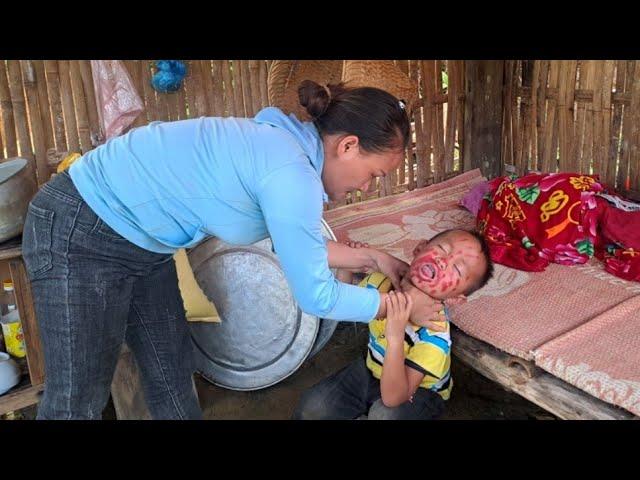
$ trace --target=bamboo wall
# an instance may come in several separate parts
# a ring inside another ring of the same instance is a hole
[[[504,164],[513,166],[519,174],[528,170],[549,171],[573,171],[583,173],[598,173],[603,181],[635,197],[640,190],[640,61],[575,60],[563,61],[529,61],[507,61],[505,67],[505,90],[502,145],[502,156]]]
[[[505,63],[502,162],[521,174],[528,170],[552,171],[567,170],[600,174],[604,181],[636,195],[640,190],[640,68],[637,61],[518,61]],[[101,135],[89,60],[5,60],[0,62],[0,160],[17,156],[28,157],[40,184],[50,176],[48,161],[65,152],[86,152],[100,143]],[[437,182],[460,172],[464,121],[464,62],[439,60],[396,60],[399,67],[418,82],[420,99],[414,114],[414,143],[401,168],[371,187],[370,191],[351,195],[348,202],[396,193]],[[125,64],[147,109],[133,123],[139,126],[155,120],[176,120],[204,115],[223,116],[251,116],[268,104],[267,85],[268,60],[210,60],[188,61],[188,74],[180,91],[172,94],[159,94],[150,85],[154,62],[146,60],[126,60]]]
[[[48,165],[64,152],[86,152],[99,144],[101,135],[89,60],[5,60],[0,62],[0,160],[17,156],[29,158],[41,184],[49,178],[51,171]],[[366,192],[350,195],[348,202],[396,193],[442,180],[461,171],[461,145],[463,122],[463,62],[438,60],[426,61],[396,61],[399,67],[419,83],[420,99],[415,110],[414,145],[407,153],[404,165]],[[125,64],[146,107],[145,111],[135,120],[134,127],[156,120],[177,120],[205,115],[216,116],[252,116],[268,104],[267,89],[268,60],[211,60],[187,61],[188,73],[182,88],[176,93],[165,94],[156,92],[149,82],[154,72],[153,60],[125,60]]]

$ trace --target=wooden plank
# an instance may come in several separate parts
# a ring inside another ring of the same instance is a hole
[[[249,65],[249,60],[240,60],[240,73],[242,88],[242,93],[244,104],[246,117],[253,117],[254,115],[253,107],[252,90],[250,78]]]
[[[125,343],[124,343],[121,353],[114,375],[111,386],[111,393],[117,419],[120,420],[148,420],[152,419],[151,413],[147,407],[145,399],[139,371],[133,354]],[[196,398],[199,397],[194,380],[193,383],[193,388]]]
[[[222,61],[214,60],[212,63],[212,89],[213,99],[209,103],[213,110],[212,115],[222,117],[225,115],[224,92],[223,88],[222,67],[223,69]]]
[[[259,84],[260,90],[261,108],[269,106],[268,93],[267,83],[268,73],[268,66],[266,61],[262,60],[259,63]]]
[[[24,99],[21,68],[18,60],[7,60],[7,66],[8,80],[14,118],[19,155],[29,160],[29,168],[31,169],[34,180],[36,180],[36,172],[35,159],[31,144],[29,132],[27,115],[25,97]]]
[[[501,140],[503,107],[502,109],[504,61],[467,61],[465,66],[466,72],[466,82],[472,82],[465,89],[468,93],[465,105],[465,157],[464,161],[465,169],[480,168],[483,174],[488,178],[493,178],[500,175],[502,170],[501,155],[502,144]]]
[[[611,96],[615,67],[615,61],[610,60],[604,61],[602,80],[600,86],[601,93],[599,103],[602,113],[600,119],[594,119],[594,122],[599,122],[601,127],[597,129],[597,137],[594,138],[595,146],[597,150],[594,154],[594,172],[602,171],[602,180],[608,185],[615,186],[615,173],[616,167],[615,163],[611,164],[607,162],[608,153],[611,148],[612,111]]]
[[[80,70],[79,62],[74,60],[69,63],[70,69],[70,79],[75,108],[75,112],[81,151],[83,153],[90,151],[93,148],[91,140],[91,135],[89,123],[86,96],[83,85]]]
[[[260,76],[260,66],[258,60],[250,60],[246,62],[247,64],[248,75],[250,80],[251,90],[251,99],[252,111],[251,116],[255,116],[259,112],[261,108],[261,99]]]
[[[631,163],[634,133],[640,110],[640,69],[637,61],[627,62],[627,69],[626,90],[631,93],[631,104],[623,110],[623,124],[622,147],[619,170],[619,181],[618,186],[625,190],[630,190],[630,185],[629,168]]]
[[[243,93],[240,69],[241,71],[241,61],[237,60],[229,61],[229,67],[231,72],[232,84],[232,89],[234,108],[233,116],[240,117],[246,117],[245,104],[243,98]]]
[[[25,342],[30,379],[32,385],[39,385],[43,383],[45,374],[44,363],[44,358],[40,338],[38,325],[36,319],[31,287],[22,258],[9,260],[9,267],[11,276],[14,286],[14,290],[23,331]]]
[[[202,63],[198,61],[191,62],[193,67],[192,76],[192,84],[194,92],[193,93],[195,101],[195,110],[197,113],[196,117],[207,116],[209,113],[209,107],[205,93],[204,75],[202,67]]]
[[[530,118],[529,123],[530,127],[529,148],[530,154],[527,169],[537,170],[537,160],[538,130],[537,126],[538,112],[538,96],[539,86],[541,82],[541,61],[533,61],[533,65],[531,81],[531,90],[530,111],[529,109]]]
[[[455,328],[451,328],[452,352],[455,357],[487,378],[516,393],[562,419],[571,420],[603,420],[638,419],[632,413],[604,402],[569,384],[533,365],[527,368],[533,373],[532,377],[519,368],[520,363],[527,366],[527,362],[507,354],[486,343],[476,339]]]
[[[6,150],[8,158],[18,156],[17,141],[15,127],[13,108],[9,86],[6,64],[6,60],[0,60],[0,113],[2,120],[0,124],[2,128],[1,136]]]
[[[444,111],[442,103],[435,106],[435,112],[436,112],[434,125],[435,135],[434,141],[435,153],[435,162],[436,168],[435,173],[436,181],[441,181],[445,178],[444,157],[445,153],[444,140]],[[435,82],[435,94],[439,95],[443,94],[442,74],[442,60],[436,60],[436,74],[434,78]]]
[[[68,60],[58,60],[58,69],[60,80],[60,92],[64,122],[68,148],[70,152],[80,152],[80,147],[77,124],[75,114],[75,110],[73,102],[73,96],[70,77],[70,66]]]
[[[577,61],[571,60],[566,61],[561,61],[560,70],[560,76],[561,82],[559,86],[558,113],[558,138],[560,151],[559,162],[560,171],[569,171],[571,162],[571,154],[573,146],[573,111],[575,82],[577,66]]]
[[[196,108],[196,101],[195,88],[196,86],[194,82],[195,68],[196,60],[191,60],[188,64],[188,72],[185,78],[184,83],[185,94],[188,107],[188,118],[196,118],[198,115]]]
[[[144,89],[142,84],[143,80],[142,71],[142,65],[144,61],[136,60],[126,60],[124,62],[130,75],[131,75],[132,81],[137,93],[143,101],[143,105],[145,104],[144,99]],[[132,125],[132,128],[136,128],[145,125],[147,122],[146,113],[143,111],[137,116]]]
[[[550,61],[539,61],[540,65],[540,73],[538,85],[538,93],[536,111],[537,115],[536,120],[536,132],[537,137],[536,148],[536,169],[543,172],[542,167],[543,162],[542,157],[544,149],[545,134],[548,127],[546,120],[547,104],[546,98],[550,65]]]
[[[518,139],[518,145],[516,166],[518,175],[523,175],[527,170],[529,166],[530,152],[530,146],[531,132],[534,127],[531,122],[531,97],[522,97],[520,103],[520,116],[522,128],[520,132],[521,136]],[[536,62],[529,60],[524,60],[521,62],[522,74],[522,86],[528,88],[531,92],[533,66]]]
[[[21,238],[10,240],[2,244],[3,245],[0,249],[0,261],[12,259],[18,257],[22,256],[21,242]]]
[[[216,87],[215,86],[213,80],[212,60],[200,60],[201,82],[207,103],[207,110],[205,115],[212,116],[219,116],[219,111],[216,99],[215,92]]]
[[[29,385],[22,388],[18,387],[14,390],[0,396],[0,415],[3,415],[9,412],[20,410],[32,405],[37,404],[40,400],[44,386],[43,384],[34,386]]]
[[[36,75],[33,63],[29,60],[20,60],[20,66],[22,75],[24,92],[27,102],[31,131],[31,137],[33,144],[33,149],[35,157],[36,177],[38,184],[45,183],[50,177],[46,154],[45,136],[39,102],[38,89],[36,83]]]
[[[504,68],[504,82],[503,111],[502,142],[501,165],[515,165],[515,154],[513,145],[514,135],[514,128],[513,111],[515,107],[514,100],[514,75],[513,60],[506,60]],[[472,112],[469,105],[469,94],[465,101],[465,121]],[[471,165],[464,163],[464,171],[471,169]],[[465,89],[471,87],[467,79],[465,79]],[[465,146],[467,141],[468,132],[465,129]],[[467,154],[464,158],[470,161],[471,155]]]
[[[80,60],[78,63],[85,97],[87,113],[88,116],[91,145],[93,148],[102,142],[101,127],[100,123],[93,79],[92,75],[91,64],[89,60]],[[128,72],[131,76],[131,71]]]
[[[406,153],[408,168],[408,189],[412,190],[416,188],[416,181],[414,171],[414,148],[410,139],[410,141]],[[409,64],[409,71],[408,73],[409,77],[417,83],[417,75],[418,65],[417,61],[411,61]],[[414,112],[413,117],[414,128],[416,139],[415,152],[417,156],[418,131],[418,121]]]
[[[230,69],[230,63],[227,59],[221,62],[221,71],[223,82],[223,86],[225,109],[225,116],[234,116],[235,112],[234,101],[232,87],[232,79]]]
[[[155,91],[151,83],[152,73],[152,62],[141,60],[140,71],[140,76],[143,90],[140,92],[145,104],[146,120],[146,124],[160,119],[156,103]]]
[[[457,62],[447,61],[448,79],[448,88],[449,100],[446,111],[446,121],[444,161],[444,168],[445,174],[451,173],[453,170],[455,139],[455,132],[457,117],[457,95],[460,89],[458,85],[458,74],[457,70],[458,66]]]
[[[555,139],[557,134],[557,125],[558,121],[557,112],[557,99],[549,98],[547,102],[546,126],[542,167],[542,172],[556,172],[557,168],[557,156]],[[560,61],[550,60],[549,77],[549,88],[557,88],[560,81]]]
[[[47,88],[44,61],[42,60],[33,60],[32,63],[35,70],[36,78],[36,83],[38,94],[38,99],[40,108],[45,144],[45,148],[48,149],[55,148],[55,142],[53,134],[53,130],[50,112],[50,108],[49,99],[47,93]]]
[[[419,182],[419,186],[427,186],[427,179],[433,177],[432,161],[434,153],[433,146],[433,141],[434,135],[433,128],[433,124],[435,116],[435,105],[432,103],[435,96],[435,84],[433,78],[435,75],[435,62],[432,60],[422,60],[421,80],[424,105],[423,112],[423,131],[425,151],[422,162],[417,165],[424,185]]]
[[[464,61],[455,61],[459,64],[457,69],[458,75],[459,94],[457,99],[454,100],[457,102],[457,118],[456,123],[458,151],[458,169],[461,173],[463,170],[463,156],[464,146],[463,142],[464,136],[464,89],[465,81],[464,76],[465,72]]]
[[[137,366],[132,352],[125,346],[123,349],[116,368],[111,386],[111,393],[117,419],[120,420],[151,420],[151,415],[147,407]]]
[[[49,99],[51,114],[51,119],[56,150],[62,152],[67,151],[67,143],[65,133],[65,129],[62,105],[61,101],[60,84],[58,65],[57,61],[53,60],[44,60],[45,75],[47,82],[47,92]]]
[[[640,66],[640,62],[636,61],[636,66],[634,73],[633,81],[631,85],[631,99],[630,114],[629,118],[631,126],[629,137],[629,183],[625,190],[640,190]]]

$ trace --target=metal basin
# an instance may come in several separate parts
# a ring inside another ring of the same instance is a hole
[[[249,246],[233,246],[213,237],[189,251],[188,256],[195,278],[205,295],[214,303],[222,321],[218,323],[200,322],[188,322],[194,344],[197,370],[209,381],[219,386],[235,390],[256,390],[276,384],[294,373],[310,355],[320,350],[333,334],[337,322],[323,320],[301,311],[291,293],[277,258],[272,249],[271,239],[266,239]],[[323,233],[329,238],[335,238],[326,225]]]
[[[27,168],[28,160],[21,158],[17,158],[0,163],[0,243],[19,235],[22,231],[29,202],[36,193],[37,187],[29,168]]]

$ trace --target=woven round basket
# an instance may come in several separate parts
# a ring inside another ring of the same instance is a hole
[[[379,88],[388,92],[400,100],[404,101],[409,115],[414,107],[418,97],[418,84],[396,66],[393,61],[363,60],[345,60],[342,75],[342,81],[349,87],[359,87],[366,86]]]
[[[299,120],[307,121],[311,119],[305,109],[299,104],[298,87],[303,80],[311,80],[323,85],[340,82],[343,68],[343,60],[336,61],[316,60],[274,60],[270,67],[268,74],[268,94],[270,105],[277,107],[287,114],[294,113]]]

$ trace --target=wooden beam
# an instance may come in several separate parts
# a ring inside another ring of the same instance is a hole
[[[494,178],[502,174],[501,149],[502,120],[503,114],[503,83],[504,61],[465,61],[465,100],[464,137],[464,148],[463,159],[465,172],[475,168],[480,168],[483,174],[488,178]]]
[[[19,387],[15,390],[0,396],[0,415],[3,415],[9,412],[16,411],[35,404],[40,401],[40,394],[44,387],[43,385],[38,385],[36,386],[26,386],[21,388]]]
[[[632,413],[598,399],[537,367],[531,363],[501,351],[494,347],[470,336],[456,328],[451,328],[452,352],[455,357],[487,378],[516,393],[562,419],[571,420],[594,420],[639,419]]]
[[[45,376],[44,361],[44,357],[41,344],[32,295],[30,282],[28,278],[22,258],[9,260],[9,268],[14,286],[14,290],[16,298],[26,346],[27,360],[31,382],[34,386],[42,384]]]

